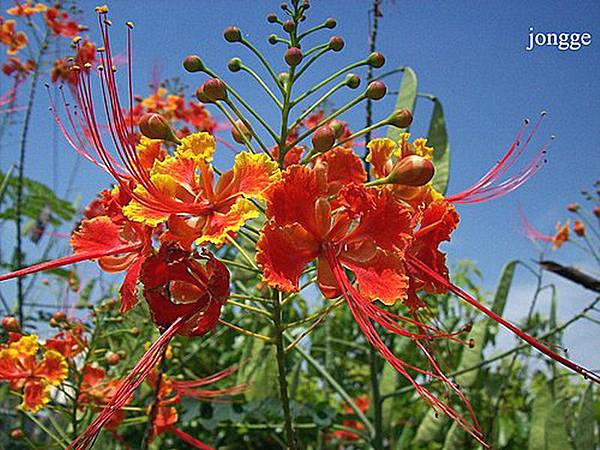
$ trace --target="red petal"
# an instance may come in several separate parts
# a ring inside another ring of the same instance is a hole
[[[138,299],[137,294],[137,284],[140,274],[142,265],[146,259],[141,256],[137,256],[135,261],[128,269],[121,287],[120,289],[121,301],[121,307],[120,309],[121,313],[125,313],[137,304]]]

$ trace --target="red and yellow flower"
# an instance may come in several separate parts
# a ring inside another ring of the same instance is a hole
[[[17,390],[22,390],[23,396],[21,406],[24,410],[36,412],[43,408],[50,400],[50,387],[61,385],[68,375],[68,365],[65,358],[57,351],[50,349],[44,349],[42,357],[38,359],[38,354],[41,349],[37,336],[33,335],[25,336],[11,332],[9,342],[0,346],[0,380],[9,382],[12,389]]]

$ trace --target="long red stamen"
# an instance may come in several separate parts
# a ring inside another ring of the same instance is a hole
[[[127,377],[123,379],[119,387],[103,410],[94,420],[83,433],[70,443],[67,450],[84,450],[92,447],[102,429],[127,403],[131,398],[139,386],[146,378],[156,365],[164,352],[173,336],[185,325],[186,321],[190,317],[180,317],[172,323],[170,327],[158,338],[146,352],[130,372]]]
[[[411,332],[400,332],[404,329],[398,324],[391,325],[391,322],[380,322],[376,319],[381,318],[381,313],[374,317],[366,306],[372,303],[363,298],[357,290],[351,284],[333,250],[327,248],[326,256],[345,299],[353,315],[361,330],[371,345],[377,349],[384,359],[411,383],[417,392],[434,410],[442,412],[455,421],[466,431],[486,448],[490,448],[486,442],[470,404],[455,383],[444,375],[433,357],[418,338],[411,337]],[[415,367],[398,358],[385,344],[373,326],[372,320],[376,321],[392,332],[411,338],[423,353],[433,368],[434,372],[430,372]],[[456,393],[467,408],[472,418],[472,423],[451,407],[439,399],[430,391],[415,380],[408,370],[413,370],[442,381]]]
[[[118,254],[135,252],[141,248],[142,244],[134,244],[112,248],[108,251],[99,251],[79,252],[72,255],[60,258],[17,270],[6,274],[0,275],[0,282],[19,277],[68,265],[88,260],[97,259],[106,256],[110,256]]]
[[[202,442],[180,429],[172,425],[167,428],[180,439],[189,445],[193,446],[198,449],[203,450],[215,450],[214,448]]]
[[[536,241],[553,242],[553,236],[545,235],[538,230],[530,223],[525,214],[523,210],[519,207],[519,213],[521,222],[522,230],[525,236],[530,239]]]
[[[597,374],[567,359],[550,349],[537,339],[526,333],[518,327],[509,322],[483,305],[470,295],[441,276],[419,260],[409,255],[409,263],[416,269],[458,296],[492,319],[499,323],[542,353],[573,371],[580,374],[596,383],[600,384],[600,376]]]
[[[521,137],[528,123],[527,121],[520,129],[515,139],[500,161],[495,164],[482,178],[469,188],[456,194],[446,197],[449,202],[462,204],[473,203],[478,203],[499,198],[513,191],[519,187],[532,177],[542,166],[550,143],[546,143],[529,163],[523,167],[523,169],[516,174],[503,181],[500,181],[521,157],[541,125],[543,119],[546,113],[543,111],[540,118],[521,146]]]
[[[207,385],[212,384],[230,376],[238,370],[239,366],[233,366],[219,372],[203,378],[195,380],[183,381],[179,381],[175,380],[171,383],[174,389],[178,389],[193,388]]]

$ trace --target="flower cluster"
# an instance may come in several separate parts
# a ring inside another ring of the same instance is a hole
[[[540,123],[524,138],[525,124],[500,160],[477,183],[451,196],[435,190],[433,182],[436,173],[435,150],[424,140],[402,132],[399,139],[379,138],[368,141],[363,157],[357,153],[357,139],[385,125],[406,130],[412,122],[412,113],[404,108],[355,133],[337,117],[361,101],[377,101],[387,94],[382,81],[371,81],[358,97],[328,115],[318,106],[339,88],[357,89],[361,81],[357,74],[350,74],[291,123],[290,111],[317,88],[292,99],[292,85],[322,53],[343,49],[343,39],[334,37],[302,65],[303,55],[297,28],[309,3],[294,2],[294,19],[282,25],[292,40],[272,39],[273,43],[289,42],[284,59],[290,70],[279,77],[266,65],[282,101],[261,81],[263,87],[282,113],[282,131],[278,133],[234,90],[194,55],[184,60],[186,71],[205,73],[209,78],[195,92],[199,101],[217,107],[231,122],[233,139],[246,149],[238,149],[232,167],[221,171],[215,166],[219,156],[213,123],[202,105],[161,89],[133,105],[131,67],[128,73],[129,103],[121,104],[106,7],[98,7],[102,46],[74,38],[76,55],[70,64],[54,68],[53,77],[69,83],[78,111],[65,104],[63,115],[54,103],[51,111],[70,145],[83,157],[114,178],[114,188],[104,191],[85,209],[83,219],[71,236],[72,255],[0,276],[0,281],[86,260],[95,260],[105,272],[125,272],[120,292],[121,312],[130,311],[143,296],[154,322],[162,333],[127,376],[112,384],[103,384],[104,374],[91,368],[85,370],[88,396],[103,396],[108,404],[72,446],[87,449],[103,426],[111,424],[145,378],[158,387],[153,426],[154,436],[168,430],[184,436],[172,426],[177,420],[176,404],[179,394],[199,397],[212,395],[195,389],[205,381],[179,382],[153,372],[173,336],[201,337],[218,325],[222,310],[235,286],[229,270],[237,264],[259,274],[273,301],[272,311],[253,308],[272,318],[275,332],[271,338],[240,328],[246,334],[277,343],[280,363],[284,359],[282,309],[315,271],[314,281],[325,299],[338,299],[335,306],[346,304],[366,340],[403,376],[432,408],[450,417],[487,447],[474,412],[458,385],[446,376],[434,352],[438,341],[447,339],[464,345],[468,324],[455,332],[444,331],[428,321],[423,294],[453,293],[553,359],[599,383],[598,375],[578,366],[485,307],[450,281],[445,254],[439,247],[450,239],[460,220],[456,205],[495,200],[519,187],[539,170],[545,157],[546,145],[511,176],[513,167],[519,164]],[[409,339],[425,360],[423,368],[405,361],[388,346],[382,332]],[[384,56],[375,52],[366,59],[327,78],[327,82],[359,66],[382,67]],[[99,118],[91,79],[98,74],[106,120]],[[225,30],[224,39],[253,49],[236,26]],[[419,382],[422,376],[441,382],[449,395],[439,396]],[[53,14],[52,30],[62,24],[58,34],[71,35],[72,27],[62,14]],[[268,144],[237,105],[241,104],[274,140]],[[229,63],[230,71],[255,73],[236,58]],[[128,57],[130,61],[132,23],[128,23]],[[237,240],[242,237],[253,246],[248,252]],[[232,253],[249,265],[227,259]],[[33,368],[24,378],[39,376]],[[455,396],[460,407],[450,405]]]

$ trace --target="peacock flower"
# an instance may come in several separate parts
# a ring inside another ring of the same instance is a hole
[[[45,345],[46,349],[54,350],[62,355],[67,359],[73,358],[82,352],[87,348],[87,342],[84,336],[84,327],[80,324],[73,324],[70,329],[60,331],[54,336],[46,340]]]
[[[184,247],[189,247],[192,242],[199,244],[210,242],[223,245],[228,235],[239,230],[247,220],[257,217],[259,212],[250,199],[260,199],[266,188],[281,176],[276,164],[267,155],[242,152],[237,155],[232,169],[222,174],[216,183],[214,170],[210,164],[215,147],[214,137],[208,133],[200,132],[184,137],[173,155],[154,163],[149,173],[149,183],[136,186],[132,200],[123,210],[127,218],[153,227],[166,222],[170,229],[163,239],[179,241]]]
[[[46,10],[45,15],[46,24],[52,31],[54,35],[66,37],[74,37],[86,28],[70,18],[67,12],[58,8],[54,7]]]
[[[16,31],[16,23],[14,19],[6,20],[0,16],[0,43],[7,46],[7,53],[10,55],[14,55],[20,50],[26,47],[28,43],[28,39],[25,33],[21,31]]]
[[[128,201],[128,197],[118,189],[103,192],[100,198],[94,201],[86,211],[86,217],[72,234],[71,243],[74,254],[0,275],[0,282],[15,278],[88,260],[96,260],[103,270],[112,273],[127,271],[120,290],[121,298],[121,309],[124,313],[137,303],[137,283],[142,265],[145,259],[152,251],[152,229],[141,224],[129,221],[121,212],[122,205]]]
[[[26,0],[25,3],[18,2],[14,7],[8,9],[7,13],[11,15],[23,17],[30,17],[36,13],[45,12],[49,9],[45,4],[41,3],[36,3],[34,4],[33,0]]]
[[[90,407],[96,411],[101,410],[106,404],[112,400],[121,383],[119,379],[110,379],[103,368],[94,366],[86,363],[82,371],[81,380],[77,402],[79,409],[83,411],[86,407]],[[123,410],[118,410],[106,425],[106,429],[116,429],[124,419],[125,415]]]
[[[539,231],[531,224],[522,210],[518,211],[520,215],[521,225],[523,233],[526,237],[533,241],[546,242],[552,243],[553,250],[557,250],[561,248],[563,244],[569,240],[570,230],[570,221],[567,221],[563,226],[559,223],[556,224],[556,233],[553,235],[546,235]]]
[[[22,80],[32,73],[35,68],[35,60],[29,59],[22,61],[18,56],[9,56],[6,61],[2,66],[2,71],[5,75],[14,77],[16,83],[19,84]],[[13,109],[9,109],[3,110],[3,112],[14,111],[14,107]],[[14,103],[13,99],[10,103]],[[0,105],[3,103],[0,101]]]
[[[422,397],[431,405],[456,420],[477,439],[483,442],[483,437],[467,400],[454,383],[445,376],[425,343],[442,338],[459,339],[454,335],[447,334],[412,318],[392,313],[374,303],[377,299],[389,305],[399,301],[407,301],[410,281],[405,261],[413,240],[413,228],[412,209],[396,201],[389,189],[353,184],[343,187],[337,194],[337,207],[333,209],[330,202],[326,172],[322,167],[312,168],[293,166],[285,170],[280,181],[274,184],[266,193],[268,221],[262,230],[257,246],[257,262],[263,272],[264,280],[273,287],[288,292],[298,291],[300,276],[309,263],[316,261],[318,286],[326,299],[342,295],[366,338],[396,370],[409,380]],[[430,362],[431,370],[415,367],[398,358],[386,345],[375,328],[373,321],[389,332],[410,338]],[[458,395],[471,413],[473,421],[470,422],[424,387],[416,382],[414,373],[428,375],[443,382]],[[350,279],[346,271],[353,273],[354,283]]]
[[[22,390],[23,396],[20,407],[27,411],[36,412],[43,408],[50,400],[50,387],[59,386],[68,376],[68,365],[65,358],[57,351],[50,349],[44,349],[41,359],[37,358],[40,347],[37,336],[33,335],[25,336],[15,333],[11,333],[8,343],[0,345],[0,380],[9,382],[12,390]]]
[[[78,38],[75,38],[78,43],[75,56],[56,59],[50,72],[52,82],[62,81],[73,88],[76,84],[78,79],[77,72],[73,67],[83,67],[88,64],[94,64],[97,60],[97,49],[95,44],[87,39],[80,42]]]

